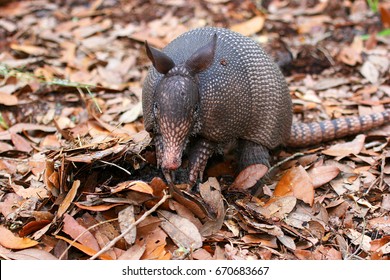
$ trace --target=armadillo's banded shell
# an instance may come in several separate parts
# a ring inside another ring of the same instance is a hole
[[[218,36],[214,62],[208,69],[199,74],[199,86],[201,99],[200,110],[200,134],[207,139],[217,142],[225,142],[238,138],[246,139],[263,145],[267,147],[272,148],[286,142],[289,137],[292,120],[292,106],[287,85],[279,69],[255,41],[227,29],[207,27],[193,30],[183,34],[173,41],[162,51],[172,58],[176,65],[182,64],[199,48],[209,42],[214,34]],[[148,131],[152,130],[154,121],[152,112],[153,104],[153,95],[155,88],[162,76],[152,66],[145,81],[143,92],[143,105],[145,126]]]
[[[328,120],[320,122],[306,123],[294,123],[291,129],[290,139],[287,141],[286,145],[292,147],[302,147],[317,144],[338,138],[341,138],[348,135],[354,135],[380,126],[390,121],[390,109],[382,112],[370,114],[358,117],[358,116]]]

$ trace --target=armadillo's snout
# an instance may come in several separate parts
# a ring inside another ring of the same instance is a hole
[[[181,161],[180,161],[176,159],[171,159],[173,160],[167,160],[162,162],[162,168],[166,170],[175,170],[179,168],[181,164]]]
[[[178,169],[181,165],[182,160],[181,159],[182,151],[181,153],[180,149],[173,149],[169,148],[165,150],[162,159],[162,163],[161,167],[166,170],[174,170]]]
[[[174,170],[178,169],[181,165],[181,159],[180,157],[170,156],[164,156],[162,162],[162,168],[166,170]]]

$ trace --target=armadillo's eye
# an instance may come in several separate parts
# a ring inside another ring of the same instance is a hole
[[[153,110],[154,114],[157,114],[158,112],[158,107],[157,103],[154,103],[153,106]]]
[[[200,108],[199,104],[196,104],[194,110],[195,113],[198,113],[200,109]]]

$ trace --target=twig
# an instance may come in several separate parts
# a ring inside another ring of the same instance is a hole
[[[386,161],[385,162],[386,157],[384,156],[382,156],[381,168],[381,172],[379,178],[380,178],[379,187],[378,187],[381,191],[384,183],[384,172]]]
[[[306,154],[298,152],[300,153],[296,153],[280,161],[274,165],[269,169],[268,174],[270,174],[272,170],[288,161],[289,161],[297,157],[303,156]]]
[[[172,196],[164,192],[164,195],[160,201],[153,207],[149,210],[144,213],[137,221],[133,223],[123,232],[118,236],[112,240],[107,244],[98,252],[90,258],[90,260],[94,260],[102,254],[106,252],[110,249],[122,238],[127,234],[136,226],[141,222],[146,219],[146,217],[150,215],[152,213],[169,198]]]
[[[99,161],[105,164],[114,166],[120,169],[129,175],[131,175],[131,173],[127,170],[124,168],[113,163],[112,163],[102,160]]]

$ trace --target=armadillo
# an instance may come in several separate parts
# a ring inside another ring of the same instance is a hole
[[[257,163],[269,166],[269,151],[280,145],[300,147],[319,143],[348,135],[355,134],[381,125],[390,119],[390,111],[358,117],[343,118],[315,123],[292,123],[292,102],[286,81],[278,67],[259,45],[254,40],[227,29],[211,27],[206,27],[188,31],[174,40],[161,51],[146,44],[146,52],[153,65],[149,70],[143,86],[143,109],[145,129],[153,135],[156,148],[157,163],[162,169],[167,180],[171,182],[170,172],[181,167],[183,152],[188,146],[189,156],[189,183],[194,184],[197,180],[201,180],[209,157],[223,145],[232,141],[237,141],[240,148],[239,163],[240,170]]]

